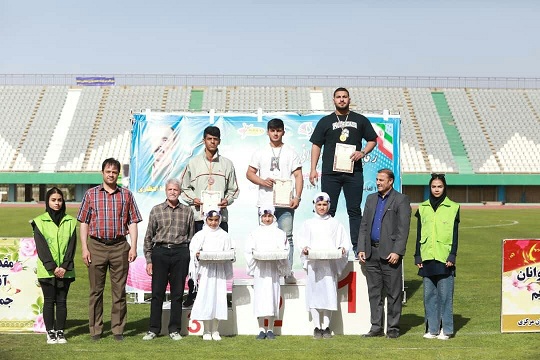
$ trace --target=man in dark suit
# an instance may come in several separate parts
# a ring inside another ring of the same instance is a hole
[[[364,337],[376,337],[384,335],[383,314],[383,289],[386,294],[387,300],[387,338],[399,338],[399,323],[402,307],[402,260],[405,253],[410,224],[411,209],[409,197],[393,189],[394,173],[388,169],[380,169],[377,174],[376,181],[378,192],[368,196],[366,202],[360,228],[358,241],[359,261],[366,266],[366,273],[371,314],[371,329]]]

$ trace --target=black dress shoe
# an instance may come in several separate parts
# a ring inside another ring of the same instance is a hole
[[[194,301],[194,299],[188,297],[183,303],[183,307],[189,307],[193,305]]]
[[[381,331],[375,332],[377,331],[370,331],[366,334],[363,334],[362,337],[380,337],[384,336],[384,333]]]
[[[395,330],[392,330],[388,331],[386,336],[387,338],[396,339],[399,337],[399,331]]]

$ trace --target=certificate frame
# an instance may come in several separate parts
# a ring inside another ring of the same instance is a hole
[[[275,179],[273,187],[273,205],[276,207],[290,207],[290,202],[292,198],[293,184],[292,179]]]
[[[333,166],[333,171],[349,173],[353,173],[354,165],[354,161],[349,158],[356,150],[356,146],[351,144],[337,143],[335,148]]]
[[[201,200],[202,204],[201,209],[201,215],[204,215],[209,209],[214,208],[219,208],[218,204],[221,202],[222,198],[222,193],[221,191],[211,190],[202,190],[201,193]]]

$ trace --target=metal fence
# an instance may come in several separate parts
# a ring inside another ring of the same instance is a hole
[[[376,76],[324,75],[192,75],[170,74],[0,74],[0,85],[47,85],[76,86],[76,77],[114,77],[116,86],[128,85],[145,86],[280,86],[293,87],[297,86],[306,87],[396,87],[419,88],[488,88],[511,89],[535,89],[540,88],[540,78],[494,77],[452,77],[430,76]]]

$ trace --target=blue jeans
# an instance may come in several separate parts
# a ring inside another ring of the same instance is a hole
[[[275,208],[275,212],[274,214],[277,220],[278,228],[286,233],[286,237],[289,243],[289,256],[288,256],[290,272],[292,273],[292,269],[294,254],[293,232],[294,210],[290,208]]]
[[[442,321],[442,330],[445,335],[451,335],[454,333],[453,318],[453,305],[454,279],[454,275],[437,275],[423,278],[424,294],[425,320],[427,324],[428,332],[435,335],[440,332]]]
[[[331,200],[329,212],[331,216],[335,215],[341,190],[343,188],[347,211],[349,219],[350,234],[353,247],[354,254],[357,255],[357,245],[359,233],[359,229],[362,217],[361,209],[361,205],[363,194],[363,187],[364,183],[362,171],[357,171],[353,173],[324,174],[321,178],[321,190],[329,195]]]

